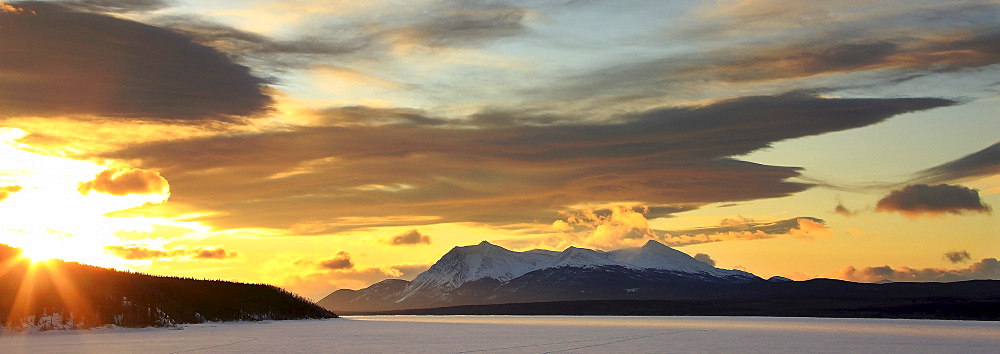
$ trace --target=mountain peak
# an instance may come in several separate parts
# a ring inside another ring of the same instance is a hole
[[[485,240],[483,240],[477,245],[482,246],[495,246],[489,242]]]
[[[646,248],[650,248],[659,247],[659,248],[666,247],[670,248],[669,247],[655,240],[651,239],[641,247]]]

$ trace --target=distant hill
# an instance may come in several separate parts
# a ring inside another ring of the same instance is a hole
[[[572,247],[562,252],[538,250],[515,252],[488,243],[454,248],[431,267],[412,281],[388,279],[359,290],[340,289],[317,303],[341,314],[406,314],[603,315],[709,315],[928,318],[1000,320],[1000,281],[984,280],[948,283],[908,283],[867,284],[828,279],[798,281],[777,277],[765,280],[746,272],[716,268],[662,244],[651,241],[644,246],[607,252]]]
[[[86,328],[112,324],[125,327],[167,326],[210,321],[265,320],[336,318],[335,314],[299,296],[274,286],[263,284],[248,284],[225,281],[156,276],[124,272],[55,260],[34,264],[19,256],[21,250],[0,244],[0,318],[6,330],[44,330]]]

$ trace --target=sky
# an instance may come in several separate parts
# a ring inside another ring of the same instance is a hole
[[[0,2],[0,242],[22,248],[35,259],[55,258],[150,274],[271,283],[316,300],[339,288],[361,288],[386,278],[412,279],[451,248],[486,241],[517,251],[577,246],[611,251],[656,240],[717,266],[800,280],[821,277],[860,281],[944,281],[1000,278],[1000,133],[1000,1],[882,1],[792,2],[772,0],[676,1],[392,1],[65,0]]]

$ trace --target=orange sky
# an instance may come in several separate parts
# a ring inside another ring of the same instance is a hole
[[[81,1],[3,2],[0,15],[0,242],[25,249],[27,254],[158,274],[272,283],[317,300],[337,288],[359,288],[389,277],[413,278],[452,247],[487,240],[514,250],[576,246],[609,250],[658,240],[693,255],[701,252],[721,267],[743,269],[764,277],[921,280],[938,281],[1000,277],[1000,224],[993,209],[1000,201],[1000,101],[996,96],[1000,66],[1000,4],[994,1],[900,1],[791,4],[767,0],[700,2],[558,3],[531,0],[487,2],[417,1],[403,8],[388,1],[213,1],[190,5],[165,1]]]

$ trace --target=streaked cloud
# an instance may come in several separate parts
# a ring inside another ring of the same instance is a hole
[[[539,221],[550,224],[566,206],[586,203],[632,201],[651,206],[685,205],[688,210],[701,204],[785,196],[811,188],[809,183],[789,181],[800,174],[796,167],[762,165],[730,158],[769,146],[772,142],[870,125],[899,114],[951,105],[954,101],[931,98],[862,99],[822,98],[801,93],[775,96],[745,97],[698,107],[668,107],[619,117],[615,123],[500,127],[440,126],[436,120],[412,111],[356,109],[336,111],[360,123],[384,116],[403,124],[335,126],[300,126],[284,130],[133,145],[104,157],[142,160],[142,166],[168,174],[174,189],[188,192],[171,197],[174,202],[220,212],[202,221],[226,228],[258,227],[284,229],[300,223],[342,217],[384,217],[422,215],[436,218],[437,222],[483,222],[497,225]],[[326,233],[358,227],[353,224],[329,225],[312,232]],[[356,189],[363,185],[410,186],[400,190]]]
[[[752,219],[739,218],[735,219],[723,219],[719,226],[679,230],[656,230],[661,240],[668,245],[675,246],[741,240],[753,240],[770,239],[785,236],[797,237],[804,240],[812,240],[818,238],[829,238],[833,236],[832,232],[825,224],[823,220],[809,217],[801,217],[767,222],[759,222]]]
[[[953,161],[921,171],[916,181],[921,181],[927,183],[938,183],[961,180],[1000,174],[1000,141],[982,150]]]
[[[171,6],[171,2],[163,0],[65,0],[59,2],[64,6],[97,12],[122,13],[153,11],[169,7]]]
[[[896,268],[888,266],[868,267],[859,269],[852,266],[846,268],[836,275],[839,278],[852,281],[865,282],[876,282],[881,280],[927,282],[934,281],[958,281],[978,279],[1000,279],[1000,262],[995,258],[985,258],[965,268],[956,269],[934,268],[920,268],[900,267]]]
[[[223,260],[238,257],[238,253],[220,248],[205,248],[201,247],[185,248],[163,249],[153,249],[141,246],[133,245],[128,245],[124,246],[106,246],[104,249],[114,255],[127,260]]]
[[[917,184],[905,186],[901,189],[893,191],[888,195],[879,200],[875,210],[882,212],[898,212],[911,217],[915,217],[923,215],[960,214],[966,212],[991,213],[991,208],[982,201],[977,190],[963,186],[943,184],[936,185]]]

